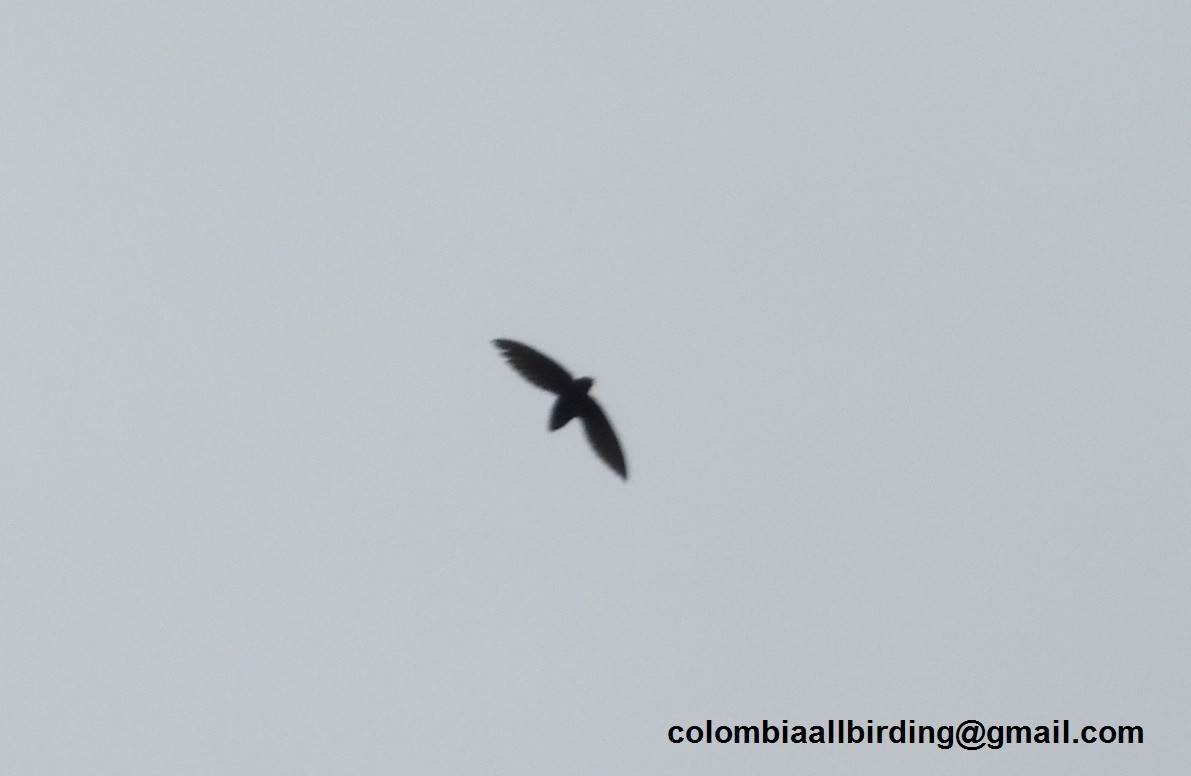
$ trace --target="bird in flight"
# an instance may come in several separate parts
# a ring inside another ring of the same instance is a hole
[[[531,383],[558,396],[551,413],[549,428],[554,431],[566,425],[572,418],[579,417],[582,421],[587,438],[597,455],[622,478],[627,480],[627,466],[621,446],[606,415],[588,392],[595,381],[590,377],[574,378],[565,368],[547,356],[524,344],[506,339],[494,339],[494,344],[513,368]]]

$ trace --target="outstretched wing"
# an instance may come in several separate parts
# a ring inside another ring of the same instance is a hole
[[[545,355],[524,344],[506,339],[496,339],[492,341],[512,367],[530,382],[539,387],[557,394],[561,393],[571,385],[573,379],[566,369]]]
[[[627,480],[627,467],[622,449],[608,418],[595,400],[586,396],[580,414],[588,440],[599,457],[623,478]]]

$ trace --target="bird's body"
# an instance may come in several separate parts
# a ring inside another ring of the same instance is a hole
[[[550,422],[550,430],[554,431],[563,427],[574,417],[581,415],[584,407],[585,400],[590,400],[589,391],[594,381],[590,378],[579,378],[571,383],[564,392],[560,393],[552,410]]]
[[[549,427],[552,432],[566,425],[571,419],[578,417],[582,420],[587,438],[600,458],[623,478],[627,480],[627,467],[622,449],[609,421],[600,407],[588,393],[595,381],[589,377],[573,378],[567,370],[545,355],[524,344],[506,339],[495,339],[494,343],[514,369],[533,384],[558,396],[551,413]]]

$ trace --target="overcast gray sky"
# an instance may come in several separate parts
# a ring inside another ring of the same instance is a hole
[[[7,4],[0,15],[4,108],[0,155],[0,614],[0,770],[11,774],[544,773],[1174,773],[1191,758],[1188,668],[1191,415],[1191,12],[1181,4],[784,4],[307,4]],[[666,739],[672,724],[819,724],[844,717],[862,722],[1143,725],[1145,745],[1033,745],[973,753],[918,745],[676,745]],[[577,427],[546,433],[551,398],[518,378],[489,343],[494,336],[525,340],[587,376],[621,436],[631,472],[624,484],[593,456]]]

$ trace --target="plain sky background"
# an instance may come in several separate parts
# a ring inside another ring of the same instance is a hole
[[[734,773],[1179,773],[1188,765],[1191,393],[1191,11],[1180,3],[955,4],[306,3],[7,4],[0,13],[3,100],[0,154],[0,771],[13,774]],[[710,719],[733,724],[829,720],[1144,725],[1144,746],[1023,746],[973,753],[922,746],[673,746],[666,728]],[[550,398],[513,374],[489,342],[503,336],[530,342],[585,375],[622,436],[631,472],[624,484],[594,457],[577,427],[546,434]]]

